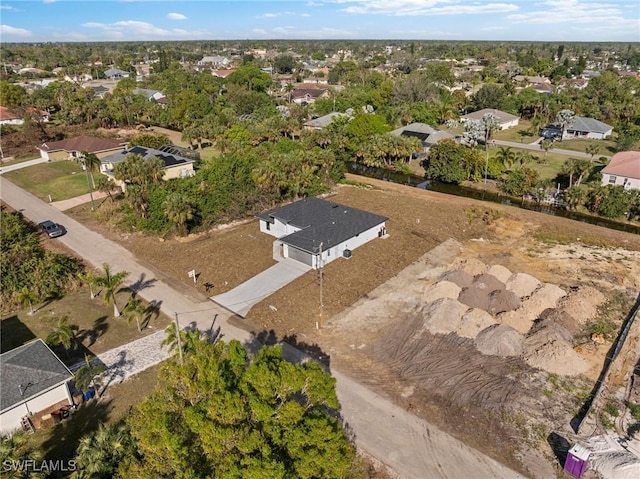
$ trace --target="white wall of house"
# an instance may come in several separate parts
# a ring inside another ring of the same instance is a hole
[[[609,131],[603,133],[601,132],[586,132],[578,131],[567,129],[563,138],[573,138],[596,139],[605,139],[612,134],[612,130],[607,130]]]
[[[279,219],[275,218],[273,224],[268,222],[269,221],[260,220],[260,231],[278,238],[282,237],[300,230],[300,229],[290,224],[284,223]]]
[[[631,178],[603,173],[601,186],[613,185],[616,186],[623,186],[627,190],[635,189],[640,191],[640,178]]]
[[[73,404],[71,396],[66,382],[65,382],[29,400],[3,412],[0,416],[0,434],[7,434],[19,429],[21,429],[21,421],[22,417],[30,415],[36,415],[40,412],[59,402],[66,401],[70,404]]]
[[[519,124],[519,120],[520,119],[516,118],[514,120],[506,122],[501,123],[500,126],[500,127],[502,130],[514,127],[518,125]]]

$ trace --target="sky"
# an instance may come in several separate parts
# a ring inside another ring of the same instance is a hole
[[[71,0],[0,0],[0,42],[166,41],[179,40],[312,39],[469,40],[534,41],[640,42],[640,0],[296,0],[281,1],[243,0],[221,1],[215,0],[185,1],[139,0],[79,1]]]

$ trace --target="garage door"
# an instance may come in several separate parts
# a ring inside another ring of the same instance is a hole
[[[296,260],[310,266],[312,265],[312,255],[309,253],[293,247],[290,244],[288,247],[288,257]]]

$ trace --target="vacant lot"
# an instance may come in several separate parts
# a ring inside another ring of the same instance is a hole
[[[32,193],[39,198],[47,202],[63,200],[88,193],[89,189],[86,174],[83,170],[80,163],[68,160],[44,163],[6,173],[7,178],[18,186]]]

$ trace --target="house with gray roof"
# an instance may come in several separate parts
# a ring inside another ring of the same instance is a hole
[[[105,71],[104,72],[104,76],[108,79],[114,79],[129,78],[130,74],[128,71],[121,70],[119,69],[111,68]]]
[[[348,116],[347,114],[338,112],[333,112],[326,115],[316,118],[310,120],[304,123],[304,128],[308,130],[318,130],[326,128],[336,118],[344,117]]]
[[[398,136],[415,137],[421,140],[423,147],[423,153],[427,153],[431,146],[441,140],[446,139],[456,139],[455,135],[448,132],[436,129],[425,123],[411,123],[411,124],[403,126],[392,131],[391,134]]]
[[[614,127],[592,118],[576,116],[573,120],[567,127],[565,131],[564,138],[575,138],[598,139],[605,139],[611,135]]]
[[[41,339],[37,339],[0,355],[0,434],[5,435],[22,428],[23,420],[30,424],[30,418],[53,406],[74,405],[68,383],[74,377],[70,371]]]
[[[376,238],[387,237],[386,226],[386,217],[375,214],[315,197],[310,197],[270,210],[258,215],[260,222],[260,231],[275,237],[273,252],[274,259],[290,258],[317,269],[338,258],[343,257],[350,258],[353,250]]]
[[[487,114],[491,114],[497,118],[500,129],[507,129],[518,125],[519,121],[519,117],[503,111],[495,109],[491,109],[487,108],[464,115],[460,118],[463,123],[470,119],[475,120],[481,120]]]
[[[129,155],[140,155],[146,162],[152,158],[159,158],[164,164],[164,172],[163,180],[188,177],[195,175],[194,166],[197,156],[188,157],[181,154],[181,148],[178,148],[173,145],[164,145],[158,149],[149,148],[137,145],[114,154],[102,158],[100,171],[124,190],[126,187],[124,183],[115,179],[113,170],[115,165],[126,160]]]

